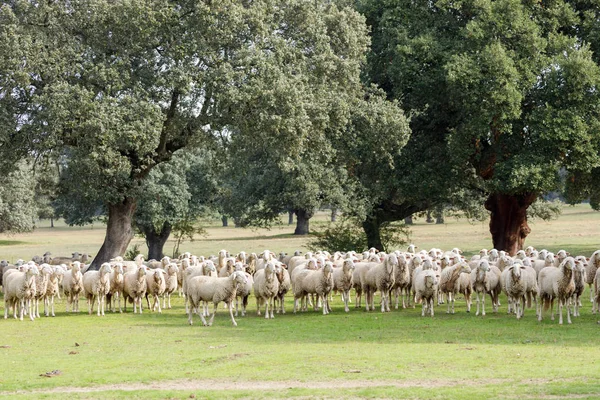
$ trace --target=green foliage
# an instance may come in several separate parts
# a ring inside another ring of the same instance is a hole
[[[338,221],[334,223],[329,222],[323,232],[315,233],[314,237],[309,240],[307,247],[313,251],[322,250],[326,250],[332,253],[336,251],[353,251],[362,252],[368,249],[367,238],[361,224],[356,218],[345,216]],[[407,226],[402,223],[394,223],[386,222],[381,225],[381,240],[385,250],[390,251],[403,247],[409,242],[410,232]]]
[[[141,253],[140,246],[141,248],[140,244],[133,244],[133,245],[129,247],[124,256],[125,261],[126,260],[134,260],[137,255]]]
[[[31,231],[33,228],[33,222],[36,217],[35,184],[30,166],[24,162],[19,162],[16,169],[5,175],[0,175],[0,232],[11,232],[13,233]]]
[[[527,215],[528,219],[534,219],[538,218],[547,221],[553,220],[558,218],[562,213],[563,203],[559,200],[547,201],[542,199],[538,199],[529,207],[527,211]]]

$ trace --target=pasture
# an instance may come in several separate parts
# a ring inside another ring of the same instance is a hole
[[[254,298],[249,299],[249,316],[237,318],[238,327],[232,327],[222,304],[212,327],[202,327],[197,316],[193,326],[188,325],[181,298],[175,297],[173,309],[133,316],[130,305],[126,314],[108,314],[104,317],[64,313],[64,301],[57,304],[57,317],[22,322],[11,319],[0,321],[0,397],[12,398],[230,398],[518,398],[598,398],[600,394],[600,356],[598,316],[592,315],[587,288],[580,317],[562,327],[546,313],[542,322],[536,321],[534,309],[527,309],[521,322],[506,314],[506,298],[502,295],[500,313],[492,314],[488,297],[486,318],[465,311],[464,301],[458,299],[456,315],[445,314],[445,306],[436,306],[434,319],[420,316],[420,307],[383,314],[353,308],[346,314],[338,295],[332,304],[333,312],[326,316],[314,311],[292,315],[291,295],[286,302],[287,313],[268,320],[257,317]],[[525,244],[556,251],[560,248],[587,256],[600,247],[600,215],[585,205],[566,207],[558,221],[531,221],[532,232]],[[72,228],[60,225],[53,229],[41,226],[30,234],[0,237],[0,258],[13,261],[49,250],[56,255],[66,255],[74,251],[95,253],[103,240],[103,226]],[[182,244],[182,250],[200,254],[215,254],[220,248],[236,251],[292,251],[305,248],[305,238],[292,237],[293,226],[281,225],[267,231],[209,226],[207,237]],[[448,219],[444,225],[428,225],[421,218],[412,229],[411,241],[422,248],[439,247],[445,250],[457,246],[469,254],[492,246],[486,223],[470,224],[463,220]],[[317,231],[327,218],[323,212],[311,225]],[[39,376],[58,369],[59,375]],[[164,248],[169,254],[173,243]]]

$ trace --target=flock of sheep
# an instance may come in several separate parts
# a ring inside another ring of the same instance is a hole
[[[245,316],[249,297],[253,293],[256,299],[258,316],[264,307],[264,318],[273,318],[275,313],[285,313],[285,297],[288,292],[294,297],[293,312],[321,309],[324,315],[331,311],[330,303],[334,293],[340,293],[345,311],[349,313],[350,291],[355,290],[354,307],[375,310],[375,293],[379,291],[381,312],[389,312],[392,308],[421,306],[421,315],[434,316],[434,306],[447,303],[447,313],[453,313],[457,293],[462,295],[470,313],[473,291],[477,302],[476,315],[486,315],[485,298],[489,294],[494,312],[499,310],[501,291],[507,295],[508,311],[520,319],[534,302],[538,320],[542,321],[543,311],[549,308],[554,321],[554,300],[558,301],[559,323],[563,324],[563,308],[567,308],[567,322],[571,324],[571,315],[578,316],[581,299],[586,283],[590,288],[593,314],[597,311],[600,300],[600,249],[589,258],[581,256],[572,257],[562,249],[556,255],[546,250],[537,251],[532,247],[519,251],[513,258],[501,251],[484,249],[467,261],[458,248],[445,252],[439,249],[417,252],[413,244],[405,252],[397,251],[387,254],[372,249],[361,254],[353,252],[331,254],[327,252],[288,255],[281,253],[278,257],[267,249],[259,255],[241,252],[233,257],[223,249],[217,256],[199,257],[187,253],[175,260],[166,257],[159,261],[151,260],[146,263],[140,254],[131,262],[118,257],[103,264],[98,271],[86,271],[88,256],[75,253],[70,257],[35,256],[29,263],[20,260],[13,264],[0,260],[0,276],[4,297],[4,319],[10,314],[22,320],[25,314],[32,320],[40,317],[40,300],[44,305],[44,314],[54,316],[54,298],[63,294],[66,300],[66,311],[79,312],[79,297],[86,296],[90,315],[96,303],[97,316],[104,315],[107,306],[112,311],[126,312],[127,302],[133,303],[133,313],[143,313],[144,297],[148,308],[161,313],[163,308],[171,308],[171,296],[176,290],[183,297],[189,324],[193,324],[193,313],[198,314],[204,325],[212,326],[219,302],[225,302],[233,325],[237,325],[233,314]],[[209,312],[209,303],[213,303],[213,312]]]

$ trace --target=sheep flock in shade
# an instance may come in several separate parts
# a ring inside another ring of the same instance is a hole
[[[171,308],[171,295],[183,296],[188,323],[193,324],[193,315],[197,313],[205,327],[213,324],[219,303],[224,303],[233,325],[238,325],[234,317],[246,316],[249,296],[256,297],[256,314],[270,320],[277,314],[285,314],[285,296],[293,297],[293,313],[306,312],[311,308],[326,315],[332,311],[331,303],[338,294],[347,314],[351,309],[351,289],[355,291],[354,308],[375,311],[375,294],[379,293],[380,312],[385,313],[402,308],[414,308],[420,303],[422,316],[435,317],[434,307],[446,304],[446,313],[454,315],[456,298],[465,302],[467,312],[471,312],[471,302],[476,301],[475,317],[486,317],[486,296],[490,299],[492,313],[501,312],[500,293],[506,294],[506,312],[518,319],[524,318],[526,309],[533,309],[539,321],[548,316],[554,321],[557,310],[561,325],[565,311],[567,324],[579,316],[585,287],[589,288],[593,314],[597,313],[600,301],[600,249],[587,258],[582,256],[574,257],[564,250],[554,253],[529,247],[512,257],[502,251],[483,249],[476,255],[467,260],[458,247],[446,252],[436,248],[418,251],[416,245],[410,245],[406,251],[395,251],[387,254],[373,249],[363,252],[296,252],[292,255],[264,250],[261,254],[241,252],[233,256],[223,249],[215,256],[203,257],[186,253],[177,258],[145,261],[142,254],[129,261],[118,257],[102,265],[99,271],[87,271],[91,256],[74,252],[71,257],[34,256],[31,261],[0,261],[0,283],[4,297],[4,319],[10,315],[21,320],[26,316],[33,321],[40,316],[40,305],[45,316],[55,316],[55,299],[64,300],[66,312],[79,313],[79,297],[87,298],[88,313],[103,316],[106,311],[127,312],[127,303],[133,304],[133,313],[142,313],[145,307],[148,311],[161,313],[163,308]]]

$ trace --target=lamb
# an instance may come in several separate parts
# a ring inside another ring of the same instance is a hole
[[[126,313],[127,300],[131,301],[134,306],[134,314],[137,312],[139,306],[139,313],[142,314],[142,299],[145,295],[147,289],[146,272],[146,266],[140,266],[137,270],[129,271],[124,274],[123,290],[124,310]]]
[[[365,293],[366,297],[366,311],[369,311],[369,306],[374,310],[374,295],[375,291],[379,291],[381,295],[381,312],[390,312],[389,301],[389,292],[394,283],[395,275],[395,269],[398,264],[398,260],[395,254],[391,254],[386,256],[385,260],[381,263],[371,268],[366,272],[365,279],[361,279],[362,289]]]
[[[414,278],[415,290],[415,302],[422,302],[422,311],[421,315],[425,316],[426,309],[433,318],[434,314],[434,302],[438,289],[438,277],[436,277],[436,271],[431,269],[427,269],[416,273]]]
[[[107,295],[107,301],[112,312],[115,312],[115,307],[118,300],[118,305],[119,313],[122,313],[121,302],[121,294],[123,291],[124,278],[124,274],[123,267],[121,263],[115,263],[112,267],[112,271],[110,275],[110,289]]]
[[[279,287],[279,281],[276,276],[276,264],[272,261],[268,261],[265,268],[257,270],[254,276],[254,292],[257,302],[257,316],[261,315],[260,309],[265,302],[265,319],[274,318],[273,312],[274,306],[274,299],[278,293]]]
[[[4,318],[7,319],[9,308],[13,306],[13,317],[17,319],[17,307],[19,307],[19,318],[22,322],[26,305],[28,308],[28,313],[31,321],[35,320],[33,314],[31,307],[32,303],[31,301],[36,294],[36,276],[40,274],[36,265],[28,265],[24,267],[24,271],[16,271],[4,275],[3,281],[5,308]]]
[[[393,285],[390,293],[393,292],[395,297],[395,309],[398,309],[399,305],[399,297],[402,297],[402,308],[406,308],[406,301],[410,295],[410,274],[408,264],[408,262],[403,254],[397,256],[398,261],[398,265],[395,270],[394,285]]]
[[[345,259],[343,263],[342,267],[334,268],[333,273],[333,281],[334,283],[333,290],[341,292],[345,308],[345,312],[349,312],[348,302],[349,300],[349,293],[353,286],[353,273],[355,269],[354,263],[352,259]]]
[[[281,310],[281,314],[285,314],[285,307],[284,300],[287,293],[291,288],[291,278],[285,264],[281,264],[279,268],[276,273],[279,283],[279,289],[277,294],[275,298],[275,305],[276,311],[278,314]]]
[[[490,266],[488,260],[481,260],[477,268],[471,272],[471,280],[472,286],[476,293],[477,308],[476,315],[477,317],[480,313],[480,301],[479,297],[481,292],[482,298],[481,302],[482,308],[481,316],[485,316],[485,295],[490,294],[494,313],[498,311],[498,298],[501,291],[500,278],[501,272],[496,266]]]
[[[188,294],[190,305],[188,315],[188,321],[191,326],[193,324],[192,317],[194,310],[198,310],[201,301],[212,301],[214,305],[213,313],[208,323],[203,314],[198,313],[202,320],[204,326],[211,326],[214,320],[217,308],[219,302],[225,302],[229,309],[231,320],[233,325],[238,326],[234,318],[232,304],[236,294],[239,285],[245,285],[247,281],[246,277],[242,271],[236,271],[228,277],[197,276],[190,279],[188,286]]]
[[[83,276],[83,284],[84,290],[88,303],[89,314],[91,315],[93,311],[93,304],[97,298],[98,303],[97,308],[97,316],[105,316],[105,310],[106,296],[110,290],[110,274],[112,270],[110,263],[103,263],[98,271],[88,271]]]
[[[323,302],[323,315],[327,315],[330,311],[328,299],[329,294],[333,288],[333,267],[331,262],[326,262],[323,268],[318,270],[305,270],[301,272],[293,282],[294,300],[294,314],[298,309],[298,300],[309,294],[316,294]]]
[[[460,275],[464,273],[469,274],[471,270],[468,264],[464,262],[461,262],[445,268],[441,273],[440,281],[439,285],[442,294],[447,294],[448,298],[447,313],[451,313],[454,314],[454,307],[456,288],[456,282],[459,278]]]
[[[66,312],[69,312],[69,307],[71,304],[71,312],[79,312],[79,297],[83,290],[82,275],[79,262],[73,262],[70,270],[63,271],[62,289],[66,297]]]
[[[590,301],[594,303],[594,290],[592,290],[592,285],[594,284],[594,280],[597,271],[600,267],[600,250],[596,250],[591,256],[588,261],[586,271],[586,282],[589,286],[590,290]],[[598,293],[596,290],[596,296]]]
[[[567,307],[567,322],[571,324],[569,299],[573,294],[575,290],[574,275],[573,271],[575,267],[575,260],[571,257],[566,257],[558,268],[554,267],[547,267],[541,270],[539,276],[539,285],[540,307],[543,305],[544,310],[551,309],[551,319],[554,320],[553,305],[554,299],[558,299],[559,303],[559,324],[563,324],[563,319],[562,310],[565,303]],[[542,309],[540,308],[538,312],[538,320],[542,321]]]
[[[166,267],[165,286],[165,290],[163,296],[163,308],[171,309],[171,295],[178,287],[178,277],[179,269],[176,263],[171,263]],[[168,301],[168,308],[167,305],[167,299]]]
[[[162,310],[159,298],[163,295],[166,288],[166,284],[164,275],[164,271],[161,269],[156,269],[152,270],[146,270],[146,290],[145,297],[147,301],[149,311],[150,310],[155,311],[158,306],[158,312],[162,315]],[[154,300],[152,308],[150,307],[149,300],[150,294]]]

